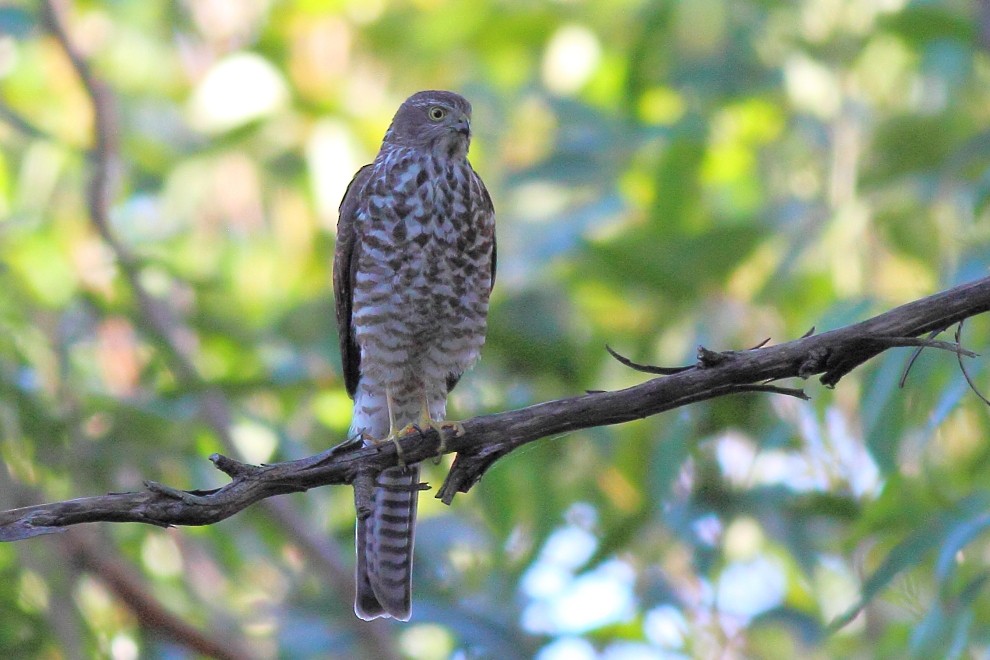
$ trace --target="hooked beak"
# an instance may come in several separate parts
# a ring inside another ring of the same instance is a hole
[[[465,137],[470,137],[471,133],[470,124],[470,118],[466,115],[461,115],[458,121],[454,124],[453,128],[455,132]]]

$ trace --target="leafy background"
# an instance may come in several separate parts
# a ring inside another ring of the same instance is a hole
[[[80,1],[65,7],[69,34],[112,92],[119,149],[109,228],[138,264],[131,279],[86,210],[94,109],[62,49],[44,28],[37,2],[15,0],[0,7],[0,499],[2,508],[142,487],[143,478],[191,489],[224,483],[205,457],[217,451],[264,463],[309,455],[343,439],[350,413],[337,356],[330,277],[337,204],[351,173],[372,158],[395,107],[418,88],[455,88],[475,103],[472,161],[488,183],[499,211],[500,266],[484,357],[453,395],[452,414],[466,417],[641,380],[606,356],[605,342],[640,362],[689,363],[694,347],[739,348],[845,324],[987,272],[990,231],[990,10],[985,2],[874,0],[731,1],[312,0]],[[354,619],[348,597],[354,520],[350,491],[337,487],[282,498],[209,528],[172,530],[104,524],[0,546],[0,647],[9,657],[195,657],[210,640],[233,657],[583,658],[980,656],[990,648],[988,415],[947,354],[923,354],[898,390],[909,349],[888,352],[829,390],[807,382],[813,403],[750,395],[709,402],[638,422],[541,441],[503,460],[450,509],[422,497],[412,623],[369,625]],[[138,302],[136,285],[170,311],[171,335],[156,328]],[[977,318],[964,332],[970,348],[986,351],[987,323]],[[979,359],[969,366],[978,385],[989,385]],[[444,466],[428,469],[429,482],[440,483]]]

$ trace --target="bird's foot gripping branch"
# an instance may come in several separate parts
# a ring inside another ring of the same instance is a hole
[[[934,348],[954,352],[961,365],[976,354],[960,346],[960,328],[953,341],[935,340],[936,334],[990,309],[990,278],[983,278],[895,308],[860,323],[776,345],[762,344],[749,350],[717,352],[699,348],[698,363],[689,367],[666,368],[641,365],[615,354],[626,365],[644,372],[666,374],[620,391],[599,391],[466,420],[462,437],[448,437],[444,451],[458,454],[437,496],[449,505],[457,493],[468,491],[493,464],[524,444],[574,430],[621,423],[709,399],[742,392],[765,392],[807,398],[803,390],[775,385],[775,381],[819,375],[822,383],[834,387],[851,369],[895,347]],[[215,453],[210,460],[232,480],[219,489],[183,491],[157,484],[136,492],[110,494],[39,505],[0,512],[0,541],[14,541],[62,530],[68,526],[89,522],[137,522],[161,526],[213,524],[273,495],[304,491],[321,486],[351,484],[399,464],[394,445],[365,446],[359,443],[348,443],[304,459],[254,467]],[[412,464],[434,457],[440,448],[440,437],[433,429],[398,439],[404,458]]]

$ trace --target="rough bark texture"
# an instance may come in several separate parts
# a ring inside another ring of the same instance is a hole
[[[831,387],[855,367],[891,348],[901,346],[927,346],[973,356],[955,343],[917,338],[921,335],[943,330],[969,317],[990,310],[990,278],[984,278],[901,306],[863,322],[781,344],[740,351],[714,352],[699,346],[699,361],[693,366],[620,391],[596,392],[467,420],[461,437],[447,438],[446,451],[459,453],[437,497],[449,504],[457,492],[466,492],[494,462],[523,445],[547,437],[584,428],[615,424],[645,417],[699,401],[735,393],[758,391],[803,396],[803,391],[768,385],[779,379],[818,375],[823,383]],[[300,460],[260,466],[247,465],[216,453],[210,460],[232,478],[228,486],[208,491],[182,491],[149,481],[146,491],[103,495],[0,512],[0,540],[11,541],[53,532],[82,522],[138,522],[162,526],[214,524],[265,498],[327,485],[363,483],[382,470],[398,464],[395,446],[390,443],[368,448],[356,443],[345,443],[323,453]],[[400,441],[405,460],[412,464],[437,455],[440,437],[430,430],[411,434]]]

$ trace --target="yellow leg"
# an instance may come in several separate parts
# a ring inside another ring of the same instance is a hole
[[[429,400],[424,390],[422,402],[420,428],[432,428],[438,433],[440,440],[438,453],[434,460],[434,464],[439,464],[444,453],[446,453],[446,445],[447,433],[452,430],[456,438],[466,433],[461,422],[451,421],[446,421],[438,422],[433,420],[429,408]]]
[[[390,388],[386,385],[386,398],[389,420],[389,432],[387,437],[377,441],[382,442],[390,441],[395,445],[400,467],[405,468],[406,464],[398,439],[414,432],[419,433],[426,429],[434,429],[440,437],[439,451],[434,462],[438,464],[446,450],[447,433],[453,432],[453,437],[461,437],[465,432],[463,425],[456,421],[437,421],[433,420],[429,410],[429,401],[424,390],[420,418],[418,424],[409,424],[401,429],[397,429],[394,411],[394,402]]]
[[[394,411],[394,403],[390,387],[386,385],[386,399],[389,421],[389,434],[384,440],[390,441],[395,445],[399,467],[404,469],[406,465],[401,447],[397,439],[402,435],[402,432],[396,429],[396,425]]]

